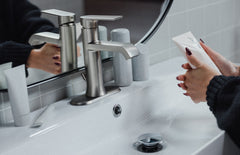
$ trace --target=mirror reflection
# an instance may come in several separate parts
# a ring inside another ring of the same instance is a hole
[[[123,19],[116,22],[102,22],[99,24],[106,26],[109,33],[112,29],[119,28],[125,28],[129,29],[131,36],[131,42],[136,43],[142,39],[149,31],[161,14],[165,11],[162,7],[169,0],[103,0],[99,1],[95,0],[56,0],[50,1],[44,0],[40,1],[36,0],[32,0],[28,1],[24,0],[10,0],[12,1],[5,0],[1,10],[2,11],[0,19],[3,21],[0,24],[1,29],[0,44],[0,53],[1,57],[0,64],[0,89],[6,88],[3,71],[6,69],[22,64],[26,64],[28,76],[27,83],[30,84],[55,76],[61,73],[61,58],[60,51],[62,50],[59,45],[51,43],[42,44],[31,46],[28,42],[31,36],[36,33],[43,32],[51,32],[59,35],[59,27],[58,18],[47,15],[39,17],[40,13],[39,9],[44,10],[53,8],[75,13],[76,15],[76,22],[79,22],[79,17],[86,14],[111,15],[123,15]],[[77,53],[77,67],[83,67],[84,65],[82,50],[81,39],[78,39],[76,49]]]

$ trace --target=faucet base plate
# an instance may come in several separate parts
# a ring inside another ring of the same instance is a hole
[[[70,102],[71,105],[78,106],[82,106],[91,104],[104,98],[108,96],[112,95],[121,91],[121,89],[119,87],[115,86],[106,86],[105,89],[107,93],[106,94],[106,95],[98,97],[87,97],[85,94],[74,97]]]

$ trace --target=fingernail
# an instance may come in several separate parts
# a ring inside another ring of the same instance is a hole
[[[55,65],[60,66],[60,63],[55,63]]]
[[[186,47],[185,49],[188,56],[189,54],[189,56],[192,55],[192,52]]]
[[[55,56],[51,58],[55,59],[58,59],[60,57],[57,56]]]
[[[178,84],[177,83],[178,87],[182,87],[180,86],[182,85]]]
[[[188,96],[188,94],[187,93],[183,93],[183,95]]]
[[[200,41],[203,43],[206,43],[201,39],[200,37]]]
[[[176,79],[179,80],[179,77],[177,75]]]

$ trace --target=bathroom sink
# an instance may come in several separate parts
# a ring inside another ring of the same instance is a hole
[[[196,155],[239,155],[240,153],[240,149],[235,145],[227,134],[223,132],[222,131],[219,135],[207,143],[201,148],[194,153]]]
[[[171,155],[176,154],[180,155],[197,154],[201,155],[205,151],[211,150],[212,146],[221,140],[221,136],[225,136],[224,132],[218,129],[215,118],[205,103],[194,104],[188,97],[182,95],[183,91],[177,87],[176,76],[184,72],[182,71],[180,65],[185,62],[181,56],[152,66],[150,67],[151,76],[150,80],[143,82],[135,82],[129,87],[124,87],[120,93],[102,99],[93,104],[85,106],[71,106],[69,103],[70,99],[63,100],[54,104],[55,109],[44,123],[42,127],[33,129],[34,128],[24,127],[19,128],[13,127],[0,128],[0,135],[1,139],[0,146],[0,154],[7,155],[21,154],[28,155],[38,155],[47,154],[67,155],[65,154],[76,155],[138,155],[145,154],[137,150],[134,145],[140,135],[148,133],[152,133],[160,135],[165,142],[163,148],[160,152],[150,153],[153,155],[158,154]],[[113,107],[118,104],[122,110],[118,117],[113,115]]]

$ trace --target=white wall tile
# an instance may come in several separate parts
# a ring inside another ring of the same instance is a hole
[[[174,0],[170,11],[169,10],[169,15],[171,15],[178,14],[178,13],[186,11],[187,7],[186,1],[187,2],[186,0]]]
[[[56,80],[40,85],[40,91],[41,95],[47,93],[54,92],[59,89],[61,89],[67,86],[66,85],[66,84],[69,79],[66,77],[62,78],[58,80]]]
[[[31,113],[32,112],[36,110],[41,108],[42,106],[41,102],[41,98],[39,97],[31,100],[29,100],[29,105]]]
[[[236,17],[235,18],[236,14],[235,8],[236,10],[235,4],[235,0],[230,0],[222,2],[219,6],[220,12],[223,12],[219,15],[220,17],[220,26],[222,29],[232,26],[234,26]]]
[[[172,47],[170,50],[171,54],[171,57],[183,56],[181,51],[176,47]]]
[[[176,36],[186,32],[189,31],[188,16],[189,15],[185,12],[177,14],[170,16],[169,17],[169,24],[170,38],[172,38]],[[171,49],[172,47],[176,47],[174,43],[171,40],[170,45]]]
[[[222,51],[219,51],[221,54],[228,58],[235,54],[235,50],[238,48],[235,46],[235,36],[234,38],[235,33],[234,28],[228,28],[230,29],[226,29],[222,31],[221,46],[222,44]]]
[[[219,4],[214,5],[210,5],[205,7],[203,12],[203,16],[204,24],[203,24],[205,31],[204,35],[209,35],[207,34],[212,33],[220,30],[221,26],[220,25],[221,13],[223,13],[220,9],[221,4],[217,3]]]
[[[163,29],[167,29],[166,26],[168,24],[169,37],[162,35],[161,37],[161,26],[158,32],[147,43],[152,51],[150,53],[150,58],[151,64],[161,62],[160,55],[169,56],[169,58],[181,55],[175,45],[170,39],[175,36],[191,30],[197,39],[201,38],[211,47],[217,51],[225,56],[230,57],[238,52],[238,49],[240,49],[240,26],[240,6],[240,0],[174,0],[173,4],[167,19],[163,26]],[[163,40],[166,38],[170,41],[169,47],[166,46],[167,41]],[[163,53],[168,51],[172,54],[169,55],[168,53],[164,55]],[[160,44],[159,40],[164,43],[164,47]]]
[[[34,86],[36,87],[29,88],[28,91],[29,100],[32,100],[40,97],[40,86]]]
[[[9,108],[2,110],[0,110],[0,126],[4,126],[13,125],[13,118],[11,109],[9,106]]]
[[[51,92],[46,93],[41,96],[41,100],[42,104],[43,107],[49,104],[51,104],[55,103],[55,102],[63,99],[67,97],[67,87],[63,87],[65,88],[62,88],[55,90]]]
[[[1,94],[2,98],[2,102],[3,101],[1,105],[1,109],[5,109],[10,107],[9,97],[7,92]]]
[[[235,26],[233,34],[234,36],[234,46],[236,51],[240,49],[240,25],[236,27]]]
[[[211,33],[204,38],[204,42],[213,49],[218,52],[222,54],[223,54],[222,51],[220,44],[221,46],[221,36],[222,38],[221,32],[214,32],[216,33]]]
[[[186,6],[188,10],[191,10],[196,8],[200,8],[204,6],[206,4],[204,0],[186,0]]]
[[[191,10],[188,13],[188,18],[189,24],[188,22],[189,27],[188,27],[191,32],[193,33],[196,38],[202,38],[204,35],[205,22],[203,21],[205,21],[203,17],[203,8],[199,8]]]
[[[167,49],[162,51],[160,52],[162,53],[158,52],[154,53],[156,54],[150,55],[150,65],[152,65],[168,59],[169,59],[170,56],[171,58],[171,50],[170,49]]]
[[[240,0],[235,0],[235,12],[236,10],[235,15],[235,25],[236,25],[240,26]]]
[[[159,29],[157,33],[158,34],[153,35],[152,39],[151,37],[151,41],[148,45],[150,54],[154,53],[154,51],[157,47],[158,50],[161,50],[168,49],[170,45],[170,40],[171,40],[169,32],[169,21],[168,17],[167,17]]]

